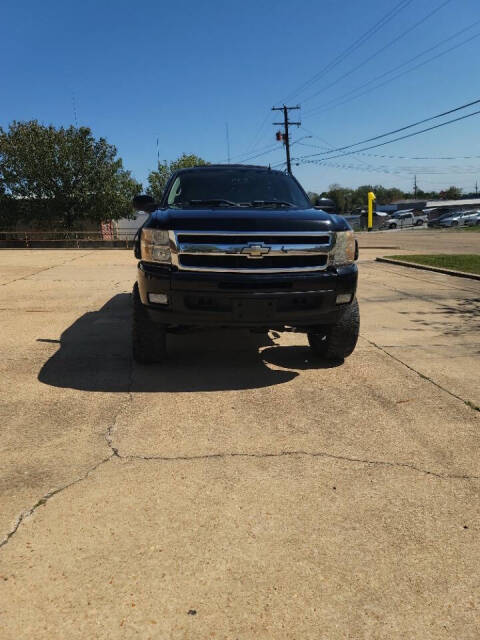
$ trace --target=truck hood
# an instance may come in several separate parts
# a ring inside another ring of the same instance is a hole
[[[179,230],[220,231],[224,230],[235,231],[271,231],[275,230],[284,231],[338,231],[351,230],[350,226],[343,217],[326,213],[321,210],[313,209],[287,209],[277,210],[254,208],[250,209],[215,208],[211,209],[160,209],[152,213],[151,217],[145,226],[162,229]]]

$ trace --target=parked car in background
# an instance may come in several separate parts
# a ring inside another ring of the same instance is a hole
[[[368,225],[368,216],[366,208],[358,208],[349,213],[345,213],[343,216],[355,231],[366,230]],[[373,224],[372,229],[376,230],[384,228],[385,221],[389,218],[388,213],[381,211],[373,211]]]
[[[441,218],[438,223],[438,227],[448,227],[465,226],[469,220],[474,219],[476,215],[477,211],[460,211]]]
[[[326,198],[318,197],[314,206],[314,208],[318,210],[322,210],[327,213],[332,214],[338,214],[337,207],[335,203],[332,199]]]
[[[465,220],[465,225],[468,226],[473,226],[480,225],[480,210],[478,210],[473,213],[471,217],[470,217]]]
[[[427,216],[420,211],[415,210],[400,210],[393,214],[386,220],[382,226],[382,228],[393,229],[417,226],[421,226],[427,222]]]
[[[425,215],[427,215],[428,220],[433,222],[441,218],[456,212],[460,209],[453,207],[434,207],[432,208],[425,208],[423,211]]]
[[[468,211],[472,213],[473,209],[464,207],[452,206],[447,207],[438,207],[430,209],[425,209],[423,213],[427,214],[428,220],[428,226],[439,226],[440,221],[446,218],[459,215]]]

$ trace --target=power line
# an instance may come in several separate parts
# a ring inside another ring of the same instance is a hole
[[[258,128],[256,133],[250,144],[247,149],[246,153],[252,153],[260,135],[269,117],[269,112],[268,110],[259,127]]]
[[[443,171],[419,171],[414,167],[393,167],[365,165],[360,166],[355,164],[349,164],[334,162],[329,162],[316,160],[310,162],[325,167],[371,173],[376,174],[381,173],[391,175],[401,176],[410,178],[415,175],[421,175],[423,182],[429,182],[423,178],[424,175],[437,175],[441,176],[458,175],[477,175],[480,167],[468,167],[466,168],[456,167]],[[294,163],[298,166],[303,163]]]
[[[397,15],[402,10],[412,2],[412,0],[402,0],[392,9],[353,43],[343,53],[339,55],[318,73],[309,80],[303,83],[299,89],[293,91],[290,95],[297,93],[314,83],[323,75],[331,70],[375,33]],[[264,128],[268,118],[268,112],[258,128],[255,135],[247,149],[244,155],[251,153],[255,150],[255,146],[261,133]],[[445,0],[444,4],[452,0]],[[426,20],[430,15],[426,17],[421,21]]]
[[[476,104],[480,103],[480,98],[473,101],[427,118],[420,120],[416,122],[396,129],[370,138],[361,140],[359,142],[332,149],[331,150],[303,156],[304,158],[323,155],[326,155],[333,152],[341,151],[389,136],[414,127],[424,123],[450,114],[469,107]],[[454,122],[455,120],[449,121]]]
[[[388,159],[415,160],[456,160],[479,159],[480,155],[464,156],[449,156],[445,155],[441,156],[408,156],[388,154],[384,154],[364,153],[358,152],[358,155],[377,158]],[[302,146],[325,149],[325,146],[317,145],[307,143],[297,142]]]
[[[309,129],[303,126],[299,127],[308,133],[312,135],[310,136],[318,139],[326,145],[329,149],[329,153],[330,153],[335,150],[335,145],[332,144],[324,138],[315,134]],[[365,165],[368,164],[363,160],[357,156],[357,161]],[[302,142],[298,141],[298,144],[302,145]]]
[[[234,157],[238,162],[242,163],[268,154],[278,150],[278,144],[276,143],[264,148],[264,150],[258,153],[253,155],[248,155],[247,153],[247,157],[245,157],[239,158],[238,156]]]
[[[401,0],[397,5],[386,14],[340,54],[313,76],[294,90],[285,98],[285,102],[290,100],[309,86],[313,84],[330,71],[337,66],[354,51],[357,49],[373,35],[395,17],[398,13],[411,4],[412,0]]]
[[[278,148],[278,144],[271,143],[269,144],[254,150],[251,152],[245,152],[235,155],[230,158],[233,160],[240,160],[241,158],[249,156],[256,152],[256,151],[261,152],[276,149]]]
[[[331,88],[375,58],[384,51],[404,37],[409,33],[421,25],[438,12],[447,4],[451,2],[451,0],[444,0],[437,7],[413,25],[404,31],[392,40],[391,40],[360,63],[347,72],[342,75],[328,85],[323,87],[314,93],[303,99],[303,102],[308,101]]]
[[[253,159],[266,155],[273,152],[273,151],[278,150],[278,144],[275,144],[273,148],[266,151],[244,159],[239,162],[243,163]],[[294,140],[294,141],[290,143],[290,148],[296,144],[300,144],[300,141],[305,138],[303,137],[298,140]],[[272,165],[270,166],[274,167],[286,164],[286,161],[282,161],[280,162]]]
[[[437,59],[458,48],[467,44],[474,39],[480,36],[480,33],[475,34],[469,38],[441,52],[396,75],[391,77],[373,87],[367,88],[382,78],[409,64],[415,60],[434,50],[459,36],[479,24],[480,19],[470,25],[454,33],[454,34],[417,54],[411,58],[379,75],[374,78],[323,104],[306,111],[303,115],[308,116],[329,110],[345,104],[387,84]],[[358,95],[352,95],[359,91]],[[348,98],[343,101],[342,98]]]
[[[353,154],[389,144],[401,140],[415,136],[425,132],[433,130],[464,119],[471,117],[480,113],[480,109],[471,113],[424,129],[402,136],[395,138],[391,140],[364,148],[357,151],[348,151],[345,153],[327,157],[325,160],[329,160]],[[301,160],[312,156],[303,156],[297,160]],[[311,154],[314,155],[323,155],[321,154]],[[304,162],[309,162],[308,160],[304,160]]]

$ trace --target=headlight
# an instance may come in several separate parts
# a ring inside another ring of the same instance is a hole
[[[329,255],[329,265],[335,266],[339,266],[353,264],[355,260],[355,240],[353,231],[344,231],[336,233],[335,245]]]
[[[143,228],[141,234],[141,256],[143,260],[150,262],[171,263],[171,257],[169,245],[169,235],[167,230],[159,230],[151,228]]]

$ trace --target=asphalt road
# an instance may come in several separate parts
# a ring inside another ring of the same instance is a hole
[[[361,337],[357,350],[341,367],[314,362],[301,334],[259,338],[246,333],[174,337],[170,365],[146,368],[132,365],[129,340],[130,297],[136,262],[128,251],[0,251],[1,373],[0,562],[0,639],[62,638],[247,639],[476,639],[480,636],[479,599],[480,590],[479,425],[480,282],[375,263],[376,249],[362,251],[360,270]]]

